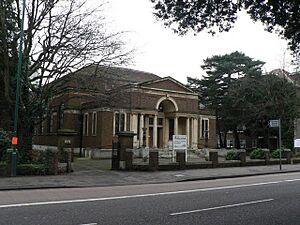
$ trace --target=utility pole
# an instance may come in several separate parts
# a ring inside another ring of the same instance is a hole
[[[16,98],[15,103],[14,122],[14,126],[12,142],[13,151],[12,152],[12,176],[16,176],[17,158],[17,149],[16,149],[18,141],[17,133],[18,125],[18,114],[19,110],[20,90],[20,78],[22,69],[23,49],[24,30],[24,26],[25,10],[26,0],[23,0],[22,16],[21,21],[21,27],[19,41],[18,62],[16,78],[16,83],[17,81],[16,88]]]
[[[279,156],[280,166],[280,170],[282,170],[282,148],[281,133],[281,119],[277,120],[279,121],[279,128],[278,126],[279,130]]]

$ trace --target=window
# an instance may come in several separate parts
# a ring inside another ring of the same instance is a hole
[[[172,140],[173,139],[174,131],[174,127],[175,123],[174,125],[174,120],[175,119],[171,118],[169,120],[169,140]]]
[[[226,147],[228,148],[232,148],[234,143],[233,144],[233,140],[229,139],[227,139],[227,143]]]
[[[47,133],[52,133],[53,131],[53,114],[51,109],[47,117]]]
[[[119,132],[120,131],[125,131],[125,113],[115,113],[115,133]]]
[[[62,104],[59,106],[58,115],[58,129],[62,129],[64,124],[64,104]]]
[[[204,138],[209,138],[209,119],[202,119],[201,124],[202,124],[201,129],[201,137]]]
[[[158,118],[158,125],[162,126],[163,124],[163,118]]]
[[[246,148],[246,140],[245,139],[241,139],[240,142],[240,147],[242,148]]]
[[[92,117],[92,135],[95,136],[96,135],[97,125],[97,113],[95,112],[93,112]]]
[[[124,131],[125,129],[125,114],[121,113],[120,122],[119,132],[120,131]]]
[[[54,118],[53,120],[54,116],[53,113],[51,113],[50,118],[50,123],[49,126],[50,124],[49,130],[51,134],[53,131],[53,124]]]
[[[140,137],[140,120],[141,114],[138,114],[137,123],[137,132],[138,130],[137,135],[137,139],[141,138]]]
[[[153,117],[149,117],[149,125],[153,125],[154,123],[154,118]]]
[[[88,113],[86,113],[85,115],[84,113],[83,122],[83,134],[84,136],[88,136]]]

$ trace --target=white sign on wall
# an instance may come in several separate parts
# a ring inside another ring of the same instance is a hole
[[[296,148],[300,148],[300,139],[295,139],[294,142],[294,147]]]
[[[173,135],[173,150],[186,150],[187,148],[187,136],[185,135]]]

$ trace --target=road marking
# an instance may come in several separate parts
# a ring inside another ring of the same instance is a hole
[[[247,202],[239,203],[228,205],[219,206],[215,207],[208,208],[196,210],[186,211],[174,213],[169,214],[172,216],[187,214],[195,213],[199,212],[215,210],[217,209],[230,208],[241,206],[243,206],[262,203],[273,201],[275,199],[263,199],[265,200],[260,200]]]
[[[82,225],[97,225],[97,223],[89,223],[87,224],[79,224]]]
[[[259,186],[275,184],[283,183],[288,182],[293,182],[300,181],[300,177],[299,179],[292,179],[277,181],[265,182],[261,183],[245,184],[237,185],[225,186],[215,187],[186,190],[177,191],[165,192],[152,193],[144,194],[132,195],[122,196],[108,197],[96,198],[82,199],[66,200],[56,201],[38,202],[22,203],[12,204],[0,205],[0,208],[4,208],[21,207],[30,206],[51,205],[58,204],[79,203],[89,202],[102,201],[114,200],[127,199],[133,198],[150,197],[157,196],[170,195],[179,194],[190,193],[201,192],[212,191],[217,190],[232,189],[247,187]]]
[[[97,223],[89,223],[87,224],[79,224],[82,225],[97,225]]]

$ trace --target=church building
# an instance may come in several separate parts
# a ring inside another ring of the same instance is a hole
[[[215,148],[217,144],[216,135],[216,125],[215,116],[206,110],[200,103],[198,94],[192,91],[188,87],[171,77],[162,78],[154,74],[135,70],[116,67],[99,67],[92,65],[67,75],[51,83],[54,93],[49,104],[49,112],[46,118],[36,130],[34,140],[35,149],[57,148],[59,133],[71,132],[74,136],[71,146],[77,154],[88,150],[92,151],[94,156],[101,158],[111,157],[112,140],[116,139],[116,133],[120,131],[131,131],[135,133],[134,140],[134,148],[149,147],[149,149],[169,149],[172,145],[172,136],[176,134],[187,135],[188,149],[193,150],[201,148]],[[147,140],[142,140],[145,132]]]

